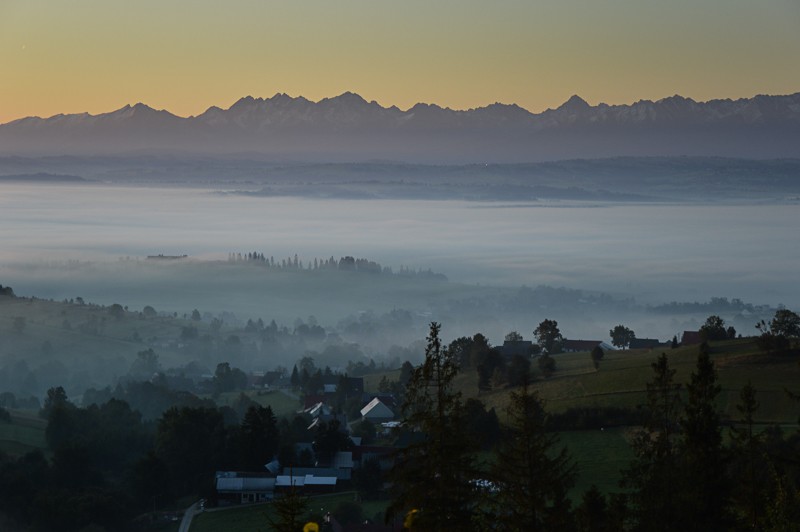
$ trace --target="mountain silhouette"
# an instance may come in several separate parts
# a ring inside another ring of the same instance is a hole
[[[591,105],[575,94],[555,109],[534,114],[514,104],[495,103],[474,109],[457,110],[421,102],[406,110],[382,106],[353,92],[315,101],[280,93],[268,98],[242,97],[227,109],[212,107],[197,116],[182,117],[138,103],[105,114],[61,114],[47,118],[29,117],[0,125],[0,155],[99,155],[138,152],[193,152],[211,154],[252,153],[297,161],[355,161],[386,159],[414,162],[530,162],[555,159],[624,156],[729,156],[759,158],[797,157],[800,140],[800,93],[781,96],[760,96],[735,100],[725,99],[700,102],[677,95],[656,101],[642,100],[629,105]]]

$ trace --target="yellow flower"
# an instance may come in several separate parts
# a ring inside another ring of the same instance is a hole
[[[303,532],[319,532],[320,529],[318,524],[315,522],[309,522],[305,524],[303,528]]]
[[[403,523],[403,527],[407,529],[411,529],[412,528],[417,515],[419,511],[418,509],[412,509],[407,513]]]

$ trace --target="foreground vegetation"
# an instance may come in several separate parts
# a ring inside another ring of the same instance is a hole
[[[439,326],[432,323],[422,365],[405,364],[389,372],[370,367],[364,388],[394,394],[403,405],[404,427],[388,435],[378,435],[368,422],[350,428],[367,443],[394,447],[394,467],[388,474],[365,464],[355,473],[350,492],[300,501],[290,509],[295,520],[320,520],[319,506],[344,522],[383,519],[412,529],[595,530],[781,530],[798,524],[800,473],[796,458],[800,453],[796,388],[800,371],[796,331],[780,335],[774,322],[763,324],[760,337],[711,340],[698,345],[659,349],[503,357],[480,333],[444,344],[439,337]],[[27,400],[0,413],[0,523],[37,530],[130,530],[158,527],[157,512],[203,497],[215,506],[214,471],[258,471],[276,455],[282,464],[313,465],[312,457],[296,451],[298,442],[312,443],[317,462],[354,445],[338,431],[338,422],[322,423],[309,432],[310,418],[294,413],[299,405],[295,396],[321,393],[323,372],[304,356],[293,375],[294,391],[234,391],[225,384],[242,378],[242,371],[220,362],[206,394],[172,391],[163,375],[139,381],[131,377],[114,388],[87,391],[79,407],[60,386],[51,387],[38,412]],[[263,507],[245,507],[202,514],[192,529],[245,530],[281,529],[281,502]],[[341,387],[332,405],[340,413],[360,404]],[[136,362],[146,365],[155,361],[153,351],[142,351]],[[12,393],[2,401],[17,401]]]

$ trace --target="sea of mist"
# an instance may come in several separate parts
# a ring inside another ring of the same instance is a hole
[[[800,308],[800,286],[796,281],[796,268],[800,261],[799,206],[788,204],[654,204],[540,201],[528,202],[485,202],[402,200],[359,200],[245,196],[228,191],[193,188],[154,188],[91,184],[68,185],[0,183],[0,283],[12,286],[19,295],[58,299],[77,297],[101,304],[120,303],[136,309],[148,304],[170,312],[186,312],[196,308],[212,312],[231,311],[245,319],[316,315],[321,321],[367,310],[382,311],[395,307],[412,308],[414,301],[438,296],[436,291],[405,292],[398,300],[350,291],[355,300],[331,300],[321,287],[308,286],[309,296],[299,291],[278,295],[270,302],[256,288],[258,277],[223,278],[217,273],[195,277],[171,267],[153,268],[144,258],[149,255],[187,255],[195,261],[225,261],[230,252],[260,252],[279,261],[297,254],[306,264],[316,258],[363,257],[394,269],[430,270],[446,275],[453,290],[547,285],[597,291],[647,304],[675,301],[705,301],[712,297],[739,298],[749,303]],[[609,330],[604,322],[578,334],[583,337]],[[418,309],[432,308],[436,302],[426,301]]]

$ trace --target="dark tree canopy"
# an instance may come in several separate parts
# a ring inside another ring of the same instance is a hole
[[[476,505],[476,488],[472,481],[475,477],[473,447],[463,428],[463,405],[458,392],[453,391],[452,386],[458,371],[458,361],[441,342],[439,337],[440,325],[434,322],[430,327],[424,363],[416,368],[408,386],[403,410],[405,425],[412,430],[412,443],[397,453],[391,475],[394,487],[393,500],[388,511],[390,516],[401,516],[412,510],[417,510],[416,525],[423,530],[469,530]]]
[[[700,333],[702,338],[707,341],[716,341],[728,339],[728,333],[723,319],[716,315],[711,315],[706,320],[704,324],[700,329]]]
[[[558,327],[558,324],[556,320],[544,319],[533,332],[541,348],[545,350],[549,353],[556,353],[560,352],[562,345],[563,337]]]
[[[624,349],[628,347],[633,339],[635,339],[635,332],[621,324],[619,324],[609,331],[610,336],[612,341],[612,345]]]
[[[599,368],[600,361],[603,359],[605,354],[602,348],[598,345],[592,349],[590,354],[595,370]]]
[[[623,486],[632,491],[630,496],[633,515],[641,530],[656,530],[667,531],[676,529],[678,501],[676,496],[677,478],[677,455],[675,447],[677,442],[680,411],[679,385],[674,382],[675,370],[670,369],[666,354],[662,353],[652,366],[654,374],[653,379],[647,383],[647,397],[648,417],[642,429],[634,435],[633,447],[635,458],[629,469],[624,472]]]
[[[522,341],[523,337],[519,332],[515,331],[511,331],[505,335],[505,341]]]
[[[696,370],[691,376],[690,382],[687,387],[688,397],[682,422],[682,437],[680,443],[680,470],[682,478],[682,503],[680,507],[683,526],[695,526],[702,530],[719,530],[728,529],[732,524],[728,513],[730,484],[728,479],[722,444],[721,423],[716,401],[721,389],[717,381],[717,373],[708,353],[701,352],[698,357]]]
[[[787,338],[800,337],[800,315],[788,309],[779,309],[776,312],[774,317],[769,324],[771,334],[778,336],[783,336]]]
[[[497,458],[492,468],[491,479],[498,489],[493,493],[493,501],[496,506],[495,517],[499,530],[518,531],[562,530],[567,528],[570,518],[567,492],[573,484],[575,476],[574,467],[565,448],[559,448],[556,435],[546,430],[547,417],[543,402],[535,391],[531,391],[526,385],[511,393],[511,401],[507,409],[508,426],[497,452]]]

